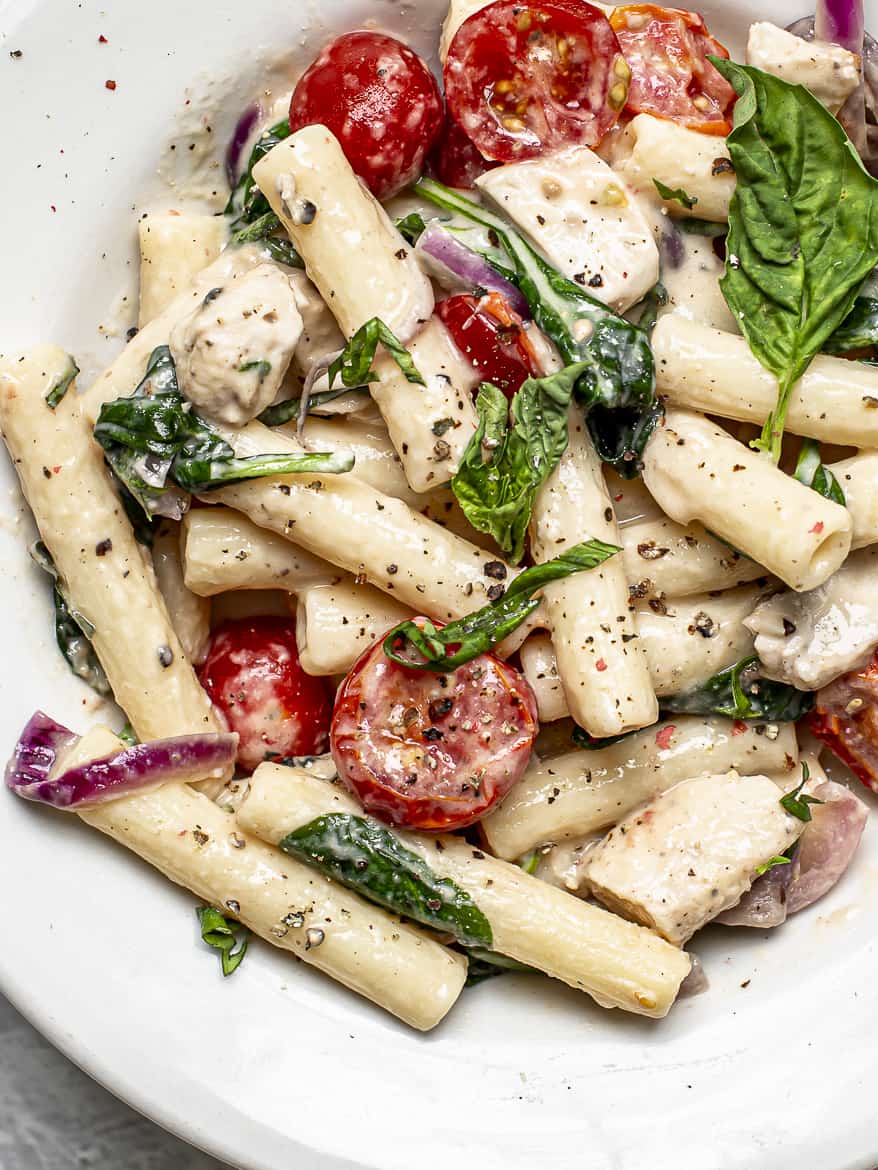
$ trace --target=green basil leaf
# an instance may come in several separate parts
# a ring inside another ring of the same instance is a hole
[[[596,751],[613,745],[627,738],[636,732],[627,732],[619,735],[600,738],[593,736],[582,727],[576,726],[572,729],[571,738],[574,745],[583,750],[590,751]]]
[[[806,823],[812,821],[811,805],[819,805],[825,803],[822,800],[802,791],[810,776],[809,768],[806,762],[802,762],[802,781],[798,786],[780,798],[780,804],[788,814]]]
[[[209,906],[203,906],[196,909],[201,929],[202,940],[209,946],[219,951],[223,976],[228,977],[239,967],[246,954],[249,938],[249,931],[236,921],[228,919],[219,911]]]
[[[119,739],[128,746],[134,746],[140,742],[135,734],[132,723],[128,720],[116,734]]]
[[[721,289],[755,356],[779,381],[778,402],[754,445],[778,460],[791,391],[814,357],[849,315],[861,286],[878,261],[878,183],[869,175],[838,122],[809,91],[753,68],[712,56],[710,60],[739,94],[728,144],[738,181],[730,206],[726,267]]]
[[[639,327],[619,316],[549,264],[504,219],[432,179],[420,179],[414,189],[431,202],[491,231],[512,264],[511,270],[489,263],[519,286],[540,329],[554,342],[566,364],[585,363],[576,385],[576,396],[588,413],[588,425],[600,457],[626,478],[638,473],[643,448],[661,414],[655,395],[654,361],[647,336]]]
[[[661,699],[661,710],[679,714],[721,715],[734,719],[780,722],[795,722],[812,709],[815,695],[762,677],[758,658],[752,655],[719,672],[704,683],[685,692]]]
[[[468,968],[465,987],[475,986],[488,979],[505,974],[516,972],[523,973],[540,973],[533,968],[493,951],[480,948],[467,948]]]
[[[822,351],[829,354],[845,354],[855,350],[862,349],[878,345],[878,298],[860,295],[856,299],[850,312],[841,324],[829,338]]]
[[[653,179],[653,183],[662,199],[668,201],[676,201],[686,208],[690,210],[698,203],[698,199],[689,195],[681,188],[672,189],[667,185],[657,179]]]
[[[420,236],[426,229],[426,225],[422,216],[415,211],[396,221],[396,228],[409,244],[415,245]]]
[[[331,364],[328,369],[330,390],[340,373],[343,385],[347,388],[356,388],[377,380],[379,376],[371,369],[379,342],[383,345],[409,382],[425,385],[424,379],[416,368],[408,351],[385,324],[376,317],[366,322],[352,337],[342,352]]]
[[[511,407],[501,391],[489,383],[483,383],[475,402],[480,424],[462,455],[460,465],[451,482],[452,489],[471,525],[478,530],[489,533],[512,561],[517,564],[523,554],[525,537],[537,491],[554,469],[566,449],[568,441],[568,415],[573,389],[586,363],[578,363],[548,377],[527,379],[513,397]]]
[[[223,457],[218,459],[200,458],[196,455],[176,458],[173,467],[173,474],[177,483],[191,493],[202,493],[218,489],[229,484],[263,477],[305,473],[340,474],[349,472],[354,465],[354,456],[348,451],[323,453],[305,453],[298,455],[273,454],[243,458]]]
[[[239,246],[250,243],[258,243],[268,252],[272,259],[293,268],[304,269],[304,262],[292,243],[285,235],[274,235],[281,225],[278,218],[271,210],[250,223],[246,223],[230,236],[230,246]]]
[[[301,404],[301,398],[292,398],[276,404],[267,408],[258,416],[258,420],[270,427],[276,427],[296,420],[299,415]],[[308,414],[317,413],[317,408],[347,394],[369,394],[368,387],[356,387],[349,389],[345,385],[335,389],[311,394],[308,401]]]
[[[812,439],[803,439],[793,477],[806,486],[810,487],[820,495],[841,505],[847,505],[844,492],[833,473],[822,463],[819,443]]]
[[[755,872],[758,877],[772,869],[776,867],[791,864],[791,858],[782,855],[770,858],[768,861],[757,867]]]
[[[546,563],[528,568],[511,582],[503,596],[461,619],[439,628],[428,620],[402,622],[386,636],[383,645],[385,655],[393,661],[408,668],[446,674],[486,652],[513,632],[539,605],[539,599],[532,595],[552,581],[592,569],[620,551],[619,547],[592,539],[574,546]]]
[[[272,212],[270,206],[253,179],[253,169],[262,158],[281,141],[288,137],[291,132],[288,118],[284,119],[264,132],[253,147],[246,167],[234,189],[224,210],[224,214],[233,218],[231,229],[232,233],[239,231],[246,225],[253,224]],[[270,230],[277,226],[277,220]]]
[[[371,818],[342,813],[331,813],[319,817],[284,837],[278,844],[282,850],[379,905],[432,929],[451,934],[461,945],[491,948],[493,939],[490,923],[469,894],[450,879],[438,877],[422,857],[405,846],[393,831]]]
[[[79,368],[72,356],[68,355],[69,367],[45,395],[45,402],[50,409],[54,410],[63,399],[73,381],[80,372]]]

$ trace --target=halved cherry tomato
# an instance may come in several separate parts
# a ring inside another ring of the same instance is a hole
[[[676,122],[704,134],[725,135],[732,129],[731,114],[736,98],[734,89],[707,59],[708,54],[728,58],[728,50],[711,36],[702,17],[697,13],[649,4],[639,4],[615,8],[609,17],[631,71],[626,110],[632,114],[645,113]]]
[[[478,177],[499,164],[484,158],[474,144],[452,118],[448,115],[441,134],[434,147],[428,160],[428,167],[438,180],[450,187],[469,189],[473,188]]]
[[[343,35],[324,48],[299,81],[291,97],[290,126],[293,132],[309,124],[323,124],[336,136],[350,164],[378,199],[388,199],[420,176],[426,156],[442,129],[443,103],[436,80],[424,62],[410,48],[392,37],[374,32],[360,31]]]
[[[816,707],[807,717],[808,726],[853,773],[872,791],[878,792],[878,653],[868,666],[837,679],[818,693]]]
[[[492,382],[510,399],[528,376],[538,376],[539,369],[536,355],[519,316],[500,293],[492,292],[479,298],[468,294],[455,295],[437,304],[435,312],[448,330],[456,346],[479,372],[482,381]]]
[[[403,667],[385,656],[380,640],[362,655],[338,689],[331,727],[331,752],[341,778],[370,813],[394,825],[433,831],[462,828],[475,822],[509,791],[526,769],[538,729],[536,702],[525,678],[513,667],[486,653],[445,676]]]
[[[331,709],[331,693],[324,679],[306,675],[299,662],[294,620],[278,617],[259,616],[225,622],[213,632],[207,657],[199,672],[201,683],[233,732],[239,733],[238,764],[250,772],[267,759],[317,754],[327,750]]]
[[[532,158],[570,144],[597,145],[617,119],[625,103],[630,73],[611,25],[600,10],[582,0],[498,0],[470,16],[458,30],[450,46],[444,70],[446,98],[453,117],[485,158],[508,162]]]

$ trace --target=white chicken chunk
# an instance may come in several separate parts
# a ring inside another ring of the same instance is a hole
[[[275,399],[303,331],[303,321],[290,280],[274,265],[261,264],[240,278],[210,292],[196,309],[173,326],[169,341],[176,365],[180,390],[204,418],[239,428],[254,418]]]
[[[860,84],[860,58],[855,54],[837,45],[824,42],[809,42],[768,22],[755,22],[750,29],[747,50],[747,63],[790,83],[803,85],[835,115]]]
[[[740,776],[735,771],[683,781],[619,823],[589,855],[586,878],[592,893],[609,909],[653,929],[671,943],[682,945],[698,930],[724,910],[736,904],[756,878],[759,867],[786,850],[800,836],[805,823],[786,813],[781,804],[779,787],[766,776]]]
[[[640,301],[659,279],[659,254],[649,223],[618,175],[600,157],[587,147],[575,146],[542,157],[496,168],[479,177],[476,184],[480,191],[514,222],[561,272],[584,287],[587,292],[619,312]]]
[[[820,586],[807,592],[783,592],[761,603],[744,623],[756,637],[755,648],[768,676],[804,690],[818,690],[838,677],[864,664],[878,643],[878,546],[870,546],[851,555],[841,569]]]

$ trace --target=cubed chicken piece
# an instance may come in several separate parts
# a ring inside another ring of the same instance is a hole
[[[800,836],[805,824],[785,811],[780,803],[781,791],[768,776],[741,776],[733,772],[683,781],[618,824],[590,854],[586,880],[594,896],[615,912],[649,927],[669,941],[680,946],[718,914],[737,903],[756,878],[759,867],[786,850]]]
[[[834,44],[822,42],[809,42],[768,22],[757,22],[751,25],[747,49],[747,63],[790,83],[803,85],[835,115],[858,86],[860,78],[860,59],[858,55]]]

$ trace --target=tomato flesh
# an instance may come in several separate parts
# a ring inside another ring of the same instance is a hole
[[[493,292],[478,298],[468,294],[460,294],[448,298],[436,305],[436,313],[449,332],[456,346],[479,372],[482,381],[492,382],[510,399],[527,377],[539,375],[537,359],[520,317],[514,312],[501,294]]]
[[[581,0],[540,0],[531,4],[513,0],[498,0],[469,17],[458,30],[450,46],[444,70],[446,97],[451,114],[484,157],[503,162],[532,158],[567,145],[597,145],[618,118],[626,100],[629,72],[611,25],[600,10]]]
[[[422,172],[426,156],[441,131],[443,122],[443,103],[436,80],[424,62],[409,47],[394,38],[374,32],[360,31],[343,35],[324,48],[299,81],[293,93],[290,108],[290,128],[294,132],[308,125],[323,124],[336,136],[349,163],[378,199],[388,199],[415,180]]]
[[[538,729],[535,699],[525,679],[515,668],[486,653],[446,675],[406,668],[385,657],[381,640],[362,655],[338,690],[331,725],[331,751],[340,777],[363,804],[366,811],[393,825],[434,831],[462,828],[475,822],[509,791],[526,769]]]
[[[478,177],[499,165],[483,157],[475,145],[451,117],[447,117],[442,132],[431,153],[428,163],[431,173],[441,182],[453,188],[472,189]]]
[[[647,4],[618,7],[612,11],[610,20],[632,73],[625,110],[631,114],[644,113],[672,121],[706,134],[725,135],[732,129],[731,114],[736,98],[735,91],[706,57],[712,55],[729,58],[727,49],[711,36],[702,17],[697,13]]]
[[[878,794],[878,653],[868,666],[837,679],[818,693],[816,707],[807,717],[808,726],[853,773],[867,787]]]
[[[259,616],[225,622],[213,632],[207,657],[199,672],[200,681],[230,729],[239,734],[238,765],[249,772],[267,759],[319,754],[327,750],[332,697],[324,679],[307,675],[300,665],[296,643],[294,620],[279,617]]]

